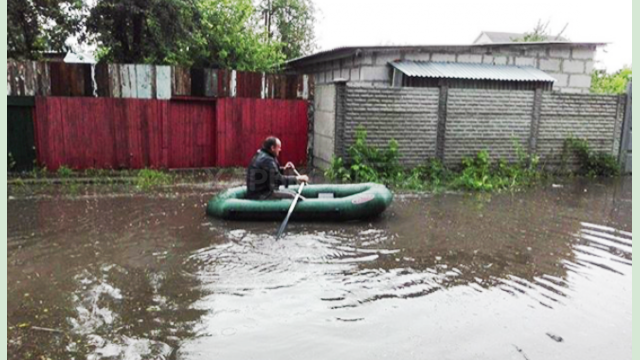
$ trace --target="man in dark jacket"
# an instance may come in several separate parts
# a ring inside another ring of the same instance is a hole
[[[262,200],[273,199],[294,198],[296,193],[289,190],[279,190],[280,185],[288,186],[297,182],[308,182],[308,176],[304,175],[296,176],[284,176],[284,170],[295,167],[290,161],[284,167],[280,167],[277,158],[281,150],[281,142],[277,137],[269,136],[263,143],[262,147],[252,159],[247,171],[246,181],[247,185],[247,199],[255,199]]]

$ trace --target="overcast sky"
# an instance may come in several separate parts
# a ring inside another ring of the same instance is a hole
[[[583,1],[545,0],[526,1],[482,0],[397,0],[393,1],[371,0],[314,0],[318,13],[318,23],[316,27],[316,36],[320,51],[341,46],[368,45],[392,45],[471,44],[481,31],[525,32],[532,30],[539,20],[550,21],[549,27],[555,35],[568,23],[568,27],[562,35],[573,41],[596,42],[610,42],[603,51],[599,51],[596,58],[596,66],[611,71],[617,70],[626,64],[632,65],[632,0]]]

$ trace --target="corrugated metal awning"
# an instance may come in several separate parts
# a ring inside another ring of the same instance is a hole
[[[516,81],[555,82],[554,78],[542,71],[533,67],[525,66],[455,63],[430,62],[410,61],[401,61],[397,62],[390,62],[389,64],[407,76],[412,77],[443,78],[482,80]]]

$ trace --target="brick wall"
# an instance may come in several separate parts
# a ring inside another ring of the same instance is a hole
[[[392,138],[398,141],[400,151],[403,155],[402,161],[408,165],[415,165],[435,156],[438,97],[438,89],[383,88],[346,86],[344,109],[344,114],[339,114],[339,118],[344,118],[344,130],[343,143],[337,148],[337,153],[346,155],[345,149],[353,143],[357,126],[362,124],[367,130],[369,143],[382,147],[387,145]]]
[[[534,95],[534,91],[477,90],[457,89],[449,89],[446,122],[446,134],[444,160],[447,165],[459,164],[463,156],[476,153],[481,150],[487,149],[492,157],[511,161],[516,160],[514,142],[519,143],[523,149],[527,149],[530,132]]]
[[[619,151],[619,140],[621,135],[622,109],[624,98],[607,95],[550,94],[549,94],[543,94],[542,101],[537,151],[550,164],[559,164],[564,139],[570,136],[587,139],[590,145],[594,150],[611,153],[617,156]]]
[[[536,97],[534,91],[517,91],[462,89],[449,89],[445,107],[440,116],[444,116],[445,135],[443,141],[443,159],[447,165],[458,165],[463,156],[472,156],[481,150],[488,150],[493,159],[502,158],[513,162],[517,157],[513,141],[520,144],[525,151],[530,149],[541,155],[542,161],[551,166],[559,165],[564,140],[571,135],[587,139],[594,149],[618,155],[625,98],[612,95],[599,95],[544,93]],[[363,124],[368,134],[368,143],[383,147],[393,138],[399,142],[403,164],[411,166],[436,157],[440,89],[426,88],[387,88],[341,83],[334,92],[338,95],[334,105],[338,109],[335,114],[335,155],[345,156],[346,150],[354,141],[356,127]]]

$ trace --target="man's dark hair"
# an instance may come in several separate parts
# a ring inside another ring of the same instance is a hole
[[[277,138],[273,136],[268,136],[264,141],[262,147],[265,150],[271,150],[271,147],[276,145],[278,139]]]

